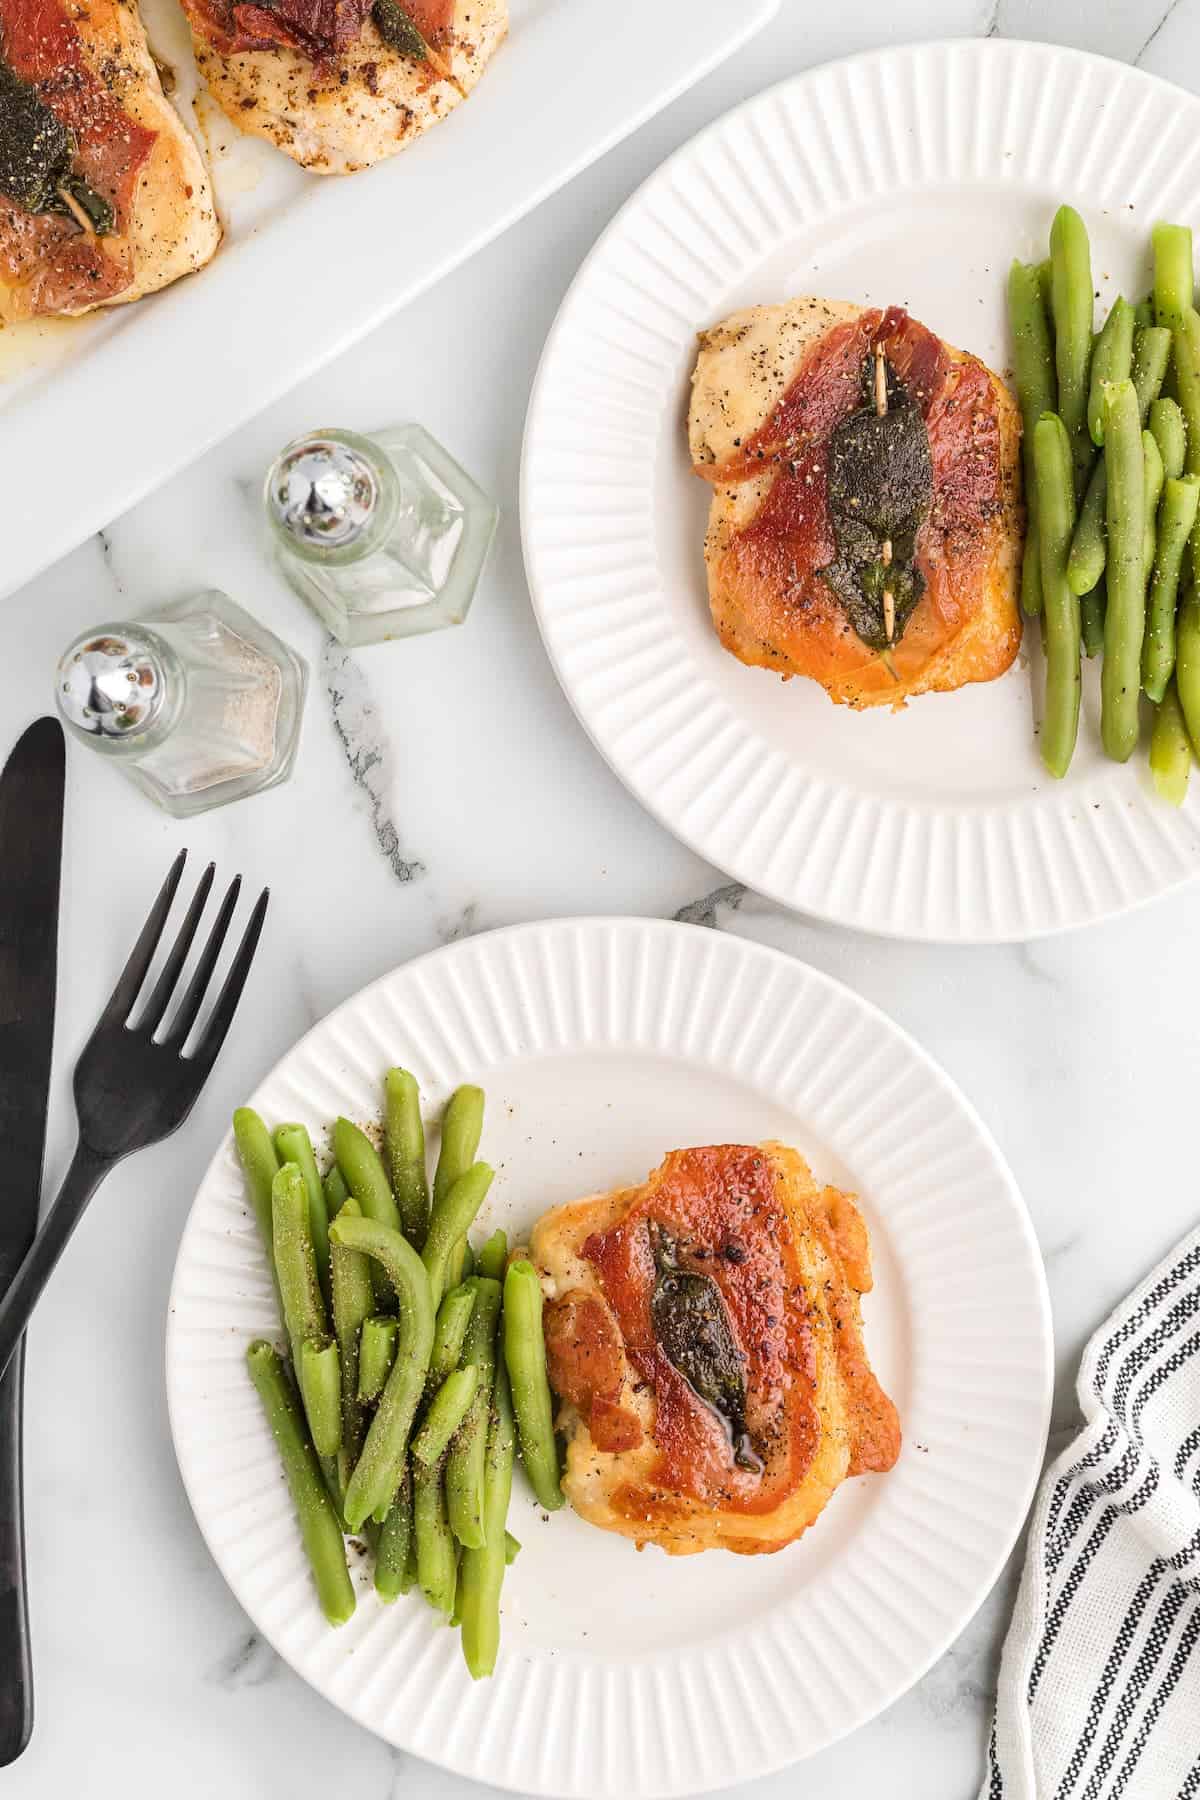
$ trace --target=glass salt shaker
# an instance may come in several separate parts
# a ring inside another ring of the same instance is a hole
[[[341,429],[320,430],[290,443],[279,455],[265,479],[265,507],[281,572],[340,642],[356,646],[461,624],[467,616],[496,528],[498,509],[452,457],[421,426],[407,424],[379,432],[373,439]]]
[[[105,624],[82,635],[67,649],[57,669],[56,698],[60,714],[77,738],[108,757],[157,804],[176,817],[186,817],[259,792],[288,778],[296,752],[308,671],[301,658],[224,594],[210,589],[140,621]]]

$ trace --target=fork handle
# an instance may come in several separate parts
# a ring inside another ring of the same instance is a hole
[[[102,1158],[80,1141],[60,1190],[44,1219],[27,1254],[0,1301],[0,1378],[4,1375],[14,1355],[36,1303],[92,1195],[113,1164],[111,1159]]]
[[[0,1672],[0,1769],[16,1761],[28,1743],[33,1723],[32,1665],[26,1591],[22,1475],[22,1410],[24,1347],[23,1341],[8,1371],[0,1380]]]

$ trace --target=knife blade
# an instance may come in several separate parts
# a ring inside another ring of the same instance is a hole
[[[0,1082],[0,1297],[27,1253],[37,1228],[52,1057],[66,748],[61,727],[54,718],[42,718],[29,727],[13,749],[0,779]],[[28,1743],[33,1721],[33,1692],[25,1572],[22,1478],[23,1344],[0,1383],[0,1768],[16,1760]]]

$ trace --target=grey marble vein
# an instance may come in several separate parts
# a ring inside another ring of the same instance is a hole
[[[322,678],[329,703],[332,721],[353,779],[364,796],[378,846],[397,880],[406,884],[427,873],[423,861],[404,855],[399,831],[390,813],[392,781],[392,748],[367,680],[352,654],[331,637],[326,640],[321,662]]]
[[[676,922],[690,923],[718,929],[718,912],[722,909],[738,911],[748,891],[743,883],[731,882],[722,885],[677,910],[673,916]]]
[[[110,529],[101,529],[94,534],[101,561],[117,595],[124,595],[124,586],[115,566],[111,533]]]
[[[1181,0],[1171,0],[1165,11],[1143,42],[1131,60],[1135,66],[1139,65],[1143,57],[1152,46],[1174,14],[1181,3]]]
[[[463,906],[458,913],[448,918],[440,917],[436,922],[435,927],[440,944],[449,944],[472,935],[478,930],[479,902],[471,901]]]
[[[278,1675],[282,1668],[279,1657],[267,1642],[255,1632],[250,1631],[227,1653],[205,1671],[205,1679],[224,1690],[233,1691],[243,1688],[261,1686]]]

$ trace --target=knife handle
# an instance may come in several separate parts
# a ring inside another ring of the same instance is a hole
[[[33,1685],[25,1568],[22,1466],[22,1416],[24,1348],[23,1339],[6,1373],[0,1377],[0,1768],[15,1762],[28,1744],[33,1724]]]

